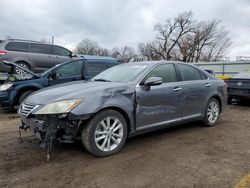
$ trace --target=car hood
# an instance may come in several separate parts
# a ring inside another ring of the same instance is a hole
[[[23,67],[16,63],[7,61],[3,61],[4,64],[12,67],[16,67],[20,68],[20,69],[25,71],[31,75],[39,78],[41,76],[37,74],[30,70]]]
[[[30,104],[45,105],[52,102],[70,99],[85,99],[89,97],[95,97],[99,95],[103,96],[104,95],[111,95],[117,92],[122,92],[124,93],[129,92],[129,93],[133,92],[134,87],[128,86],[131,85],[125,82],[103,82],[89,81],[91,82],[83,81],[78,81],[76,82],[70,82],[65,84],[61,84],[51,87],[46,88],[38,91],[29,96],[24,102]]]

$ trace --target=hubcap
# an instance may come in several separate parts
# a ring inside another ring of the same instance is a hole
[[[98,124],[98,125],[95,131],[95,143],[100,150],[103,151],[111,151],[118,147],[123,137],[123,128],[122,124],[118,118],[114,117],[108,117],[104,119]]]
[[[27,72],[17,67],[15,67],[15,71],[18,75],[22,75],[27,74]],[[23,64],[19,64],[20,66],[26,69],[29,69],[27,65]]]
[[[213,124],[214,123],[217,121],[219,114],[219,107],[217,103],[213,101],[208,105],[207,113],[207,117],[209,122]]]

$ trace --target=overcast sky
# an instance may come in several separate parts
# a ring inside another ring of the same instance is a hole
[[[155,35],[152,27],[157,23],[161,22],[170,17],[182,12],[191,10],[194,14],[194,18],[198,20],[206,20],[215,18],[221,20],[222,25],[228,30],[233,42],[230,54],[231,59],[234,59],[236,55],[246,55],[250,56],[250,0],[98,0],[5,0],[1,0],[0,23],[0,39],[4,39],[8,36],[15,38],[38,40],[44,39],[50,42],[52,34],[55,38],[55,43],[73,49],[83,38],[89,38],[96,41],[103,47],[111,48],[115,46],[120,47],[124,45],[128,45],[136,48],[139,42],[146,42],[152,40]]]

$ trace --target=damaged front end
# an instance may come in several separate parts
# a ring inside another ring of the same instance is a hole
[[[73,143],[74,140],[80,137],[79,131],[81,126],[84,121],[80,120],[72,119],[68,112],[64,113],[52,114],[39,114],[39,110],[44,109],[37,105],[31,105],[23,103],[20,107],[18,111],[22,124],[19,128],[25,131],[28,129],[32,132],[39,138],[40,142],[40,147],[47,150],[47,160],[49,160],[51,151],[53,147],[53,142],[68,143]],[[22,139],[20,132],[20,140]]]

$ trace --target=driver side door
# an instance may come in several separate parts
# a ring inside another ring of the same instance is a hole
[[[49,84],[50,86],[53,85],[68,82],[80,80],[82,79],[83,67],[83,62],[82,60],[78,60],[76,61],[75,61],[64,64],[54,71],[53,72],[53,80],[51,77],[49,80]]]
[[[142,82],[151,77],[161,77],[163,82],[161,85],[153,86],[148,87],[150,88],[145,88],[142,83],[141,85],[136,87],[136,126],[137,130],[142,130],[150,128],[155,128],[161,126],[165,126],[175,124],[181,122],[182,117],[181,112],[181,100],[182,92],[178,80],[175,67],[171,62],[166,64],[159,65],[152,69],[148,74],[143,80]]]

